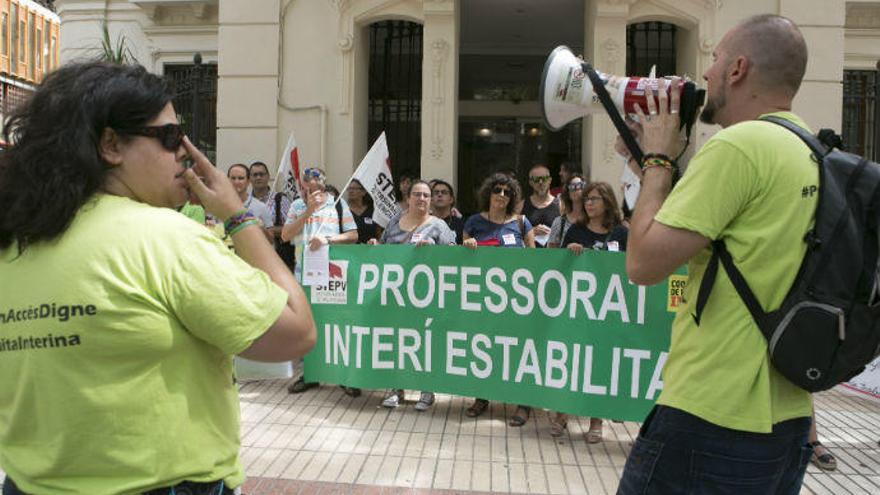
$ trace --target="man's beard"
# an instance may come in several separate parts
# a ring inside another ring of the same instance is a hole
[[[715,119],[717,111],[724,107],[726,104],[726,91],[723,86],[726,82],[726,77],[725,80],[721,81],[722,87],[720,94],[713,98],[707,98],[707,101],[700,114],[699,119],[702,122],[708,124],[717,124]]]

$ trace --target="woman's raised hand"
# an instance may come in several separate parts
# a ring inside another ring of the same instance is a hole
[[[206,212],[223,221],[235,213],[243,209],[243,204],[238,194],[224,173],[219,170],[192,144],[188,138],[184,137],[182,143],[194,164],[192,168],[184,171],[184,176],[189,186],[190,203],[200,204],[205,208]]]

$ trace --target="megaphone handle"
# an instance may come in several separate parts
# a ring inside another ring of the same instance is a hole
[[[582,64],[582,68],[589,78],[592,84],[594,93],[598,96],[600,102],[606,111],[631,154],[641,168],[643,159],[643,153],[635,139],[632,132],[626,124],[613,102],[602,80],[590,64],[586,62]]]

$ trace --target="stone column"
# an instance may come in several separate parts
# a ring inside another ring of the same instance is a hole
[[[626,62],[626,28],[630,5],[637,0],[592,0],[586,10],[585,51],[584,56],[585,60],[592,62],[595,68],[605,73],[624,74]],[[614,151],[614,143],[617,133],[609,117],[603,112],[585,118],[583,129],[583,170],[589,172],[590,181],[607,181],[620,196],[619,188],[622,169],[621,159]]]
[[[262,160],[272,164],[276,161],[280,153],[278,139],[279,22],[280,18],[279,0],[264,0],[257,2],[246,0],[223,0],[219,5],[218,49],[219,57],[218,70],[217,133],[217,166],[223,169],[236,162],[249,163],[254,160]]]
[[[457,142],[458,138],[458,53],[459,49],[458,30],[458,0],[424,0],[424,38],[422,82],[421,163],[421,176],[428,179],[440,178],[456,185]]]

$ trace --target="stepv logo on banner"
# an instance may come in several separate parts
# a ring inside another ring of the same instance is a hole
[[[346,305],[348,301],[347,298],[347,276],[348,260],[329,260],[329,282],[325,285],[311,287],[311,304],[329,304]]]

